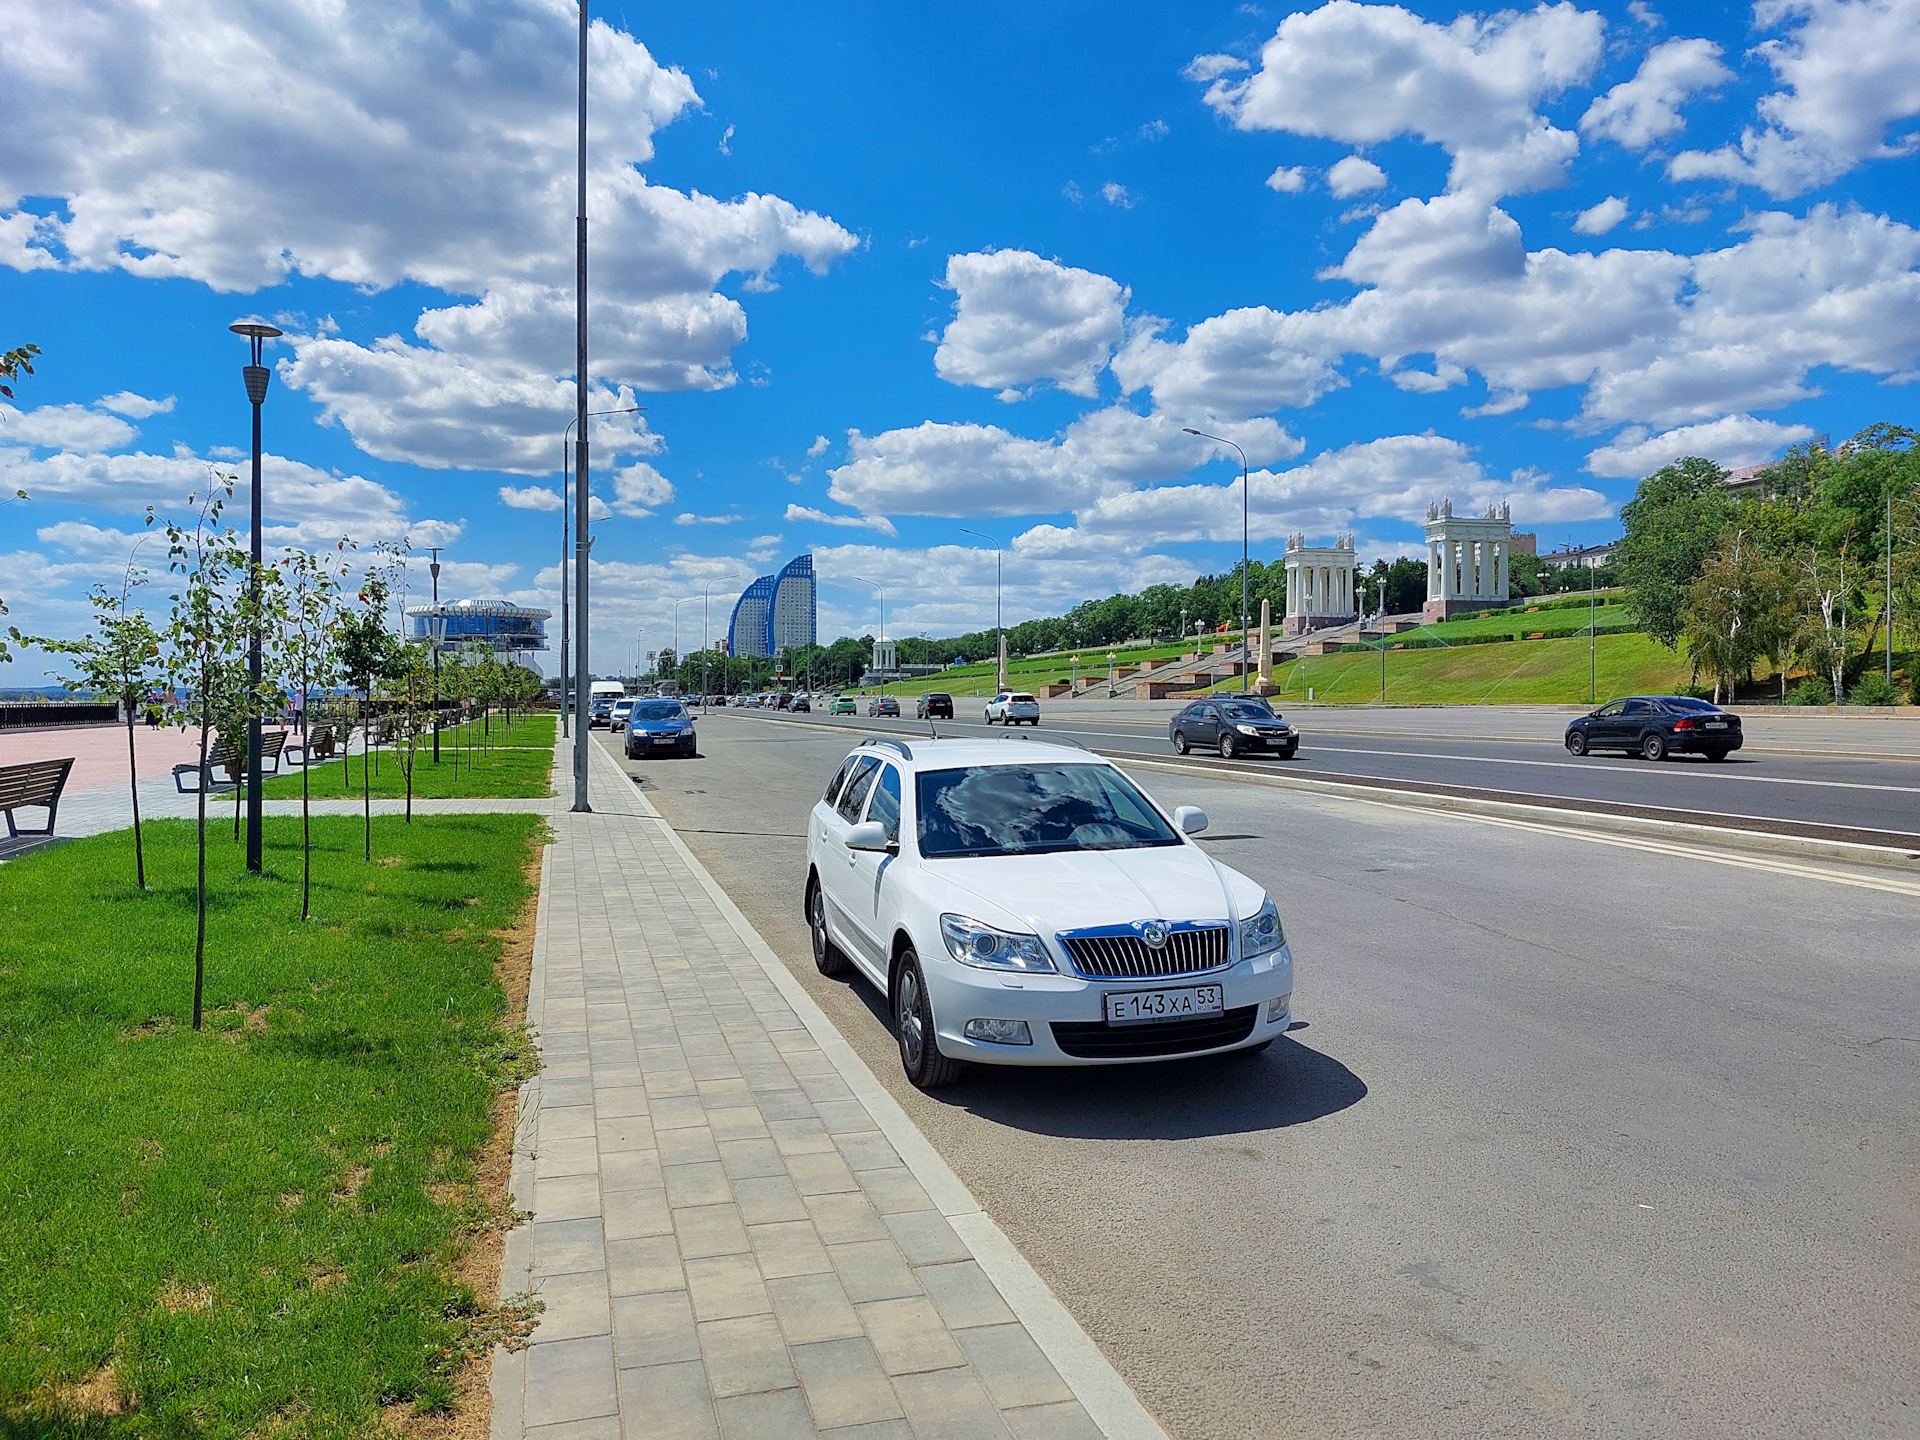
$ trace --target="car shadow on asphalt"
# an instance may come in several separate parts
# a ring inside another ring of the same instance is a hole
[[[969,1067],[958,1084],[934,1093],[934,1098],[1009,1127],[1068,1139],[1185,1139],[1277,1129],[1309,1123],[1352,1107],[1368,1095],[1367,1083],[1341,1062],[1285,1035],[1259,1054],[1242,1053],[1132,1065],[1077,1068]]]

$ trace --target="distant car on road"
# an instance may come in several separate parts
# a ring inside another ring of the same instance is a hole
[[[625,729],[630,713],[637,701],[632,698],[624,697],[614,701],[609,713],[609,727],[612,732],[618,733]]]
[[[851,715],[857,715],[858,709],[855,697],[848,695],[841,695],[834,698],[829,706],[828,713],[832,715],[846,714]]]
[[[791,692],[780,692],[774,698],[774,709],[779,710],[790,710],[794,697]]]
[[[870,699],[867,713],[870,717],[881,716],[898,717],[901,713],[898,699],[890,696],[875,696]]]
[[[792,698],[790,709],[796,713],[811,713],[811,695],[807,693],[797,693]]]
[[[1740,718],[1705,700],[1680,695],[1626,697],[1570,722],[1563,738],[1567,750],[1576,757],[1600,749],[1619,750],[1658,762],[1675,753],[1697,753],[1716,763],[1743,746],[1743,736]]]
[[[920,696],[916,704],[916,719],[952,718],[954,714],[952,695],[940,692],[928,692]]]
[[[1299,742],[1299,732],[1269,707],[1263,698],[1254,696],[1217,696],[1192,702],[1169,721],[1169,740],[1182,756],[1194,748],[1215,748],[1223,758],[1231,759],[1244,751],[1270,752],[1286,760],[1295,757]]]
[[[857,970],[885,999],[908,1080],[928,1089],[957,1079],[965,1062],[1035,1066],[1125,1063],[1265,1048],[1291,1023],[1295,965],[1275,902],[1258,883],[1216,861],[1191,839],[1208,821],[1190,805],[1165,812],[1114,764],[1074,747],[1002,740],[870,737],[842,763],[809,817],[804,902],[816,967],[829,977]]]
[[[697,735],[693,716],[679,700],[644,700],[636,703],[628,717],[624,753],[628,759],[637,759],[649,754],[676,754],[689,757],[697,755]]]
[[[1002,691],[986,703],[984,713],[986,723],[990,725],[997,722],[1006,725],[1025,723],[1038,726],[1040,714],[1037,698],[1030,693]]]

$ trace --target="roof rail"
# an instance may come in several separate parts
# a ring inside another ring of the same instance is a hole
[[[1019,741],[1034,743],[1068,746],[1090,752],[1088,747],[1078,741],[1066,736],[1052,733],[1044,736],[1038,733],[1004,733],[997,737],[1004,741]]]
[[[905,742],[895,738],[880,736],[867,736],[862,739],[856,748],[871,746],[882,746],[894,749],[905,760],[911,762],[913,758],[911,749]]]

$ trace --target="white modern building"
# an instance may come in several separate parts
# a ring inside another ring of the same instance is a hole
[[[1358,617],[1355,585],[1356,547],[1353,533],[1338,536],[1332,546],[1308,547],[1304,533],[1296,532],[1288,536],[1285,554],[1286,611],[1281,631],[1292,637],[1317,629],[1345,624]]]
[[[1454,516],[1449,497],[1427,507],[1425,528],[1428,550],[1428,596],[1422,610],[1423,619],[1430,622],[1458,613],[1502,607],[1509,603],[1509,563],[1512,533],[1509,504],[1504,501],[1489,506],[1484,516],[1475,517]]]

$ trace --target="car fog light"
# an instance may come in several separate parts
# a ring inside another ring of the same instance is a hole
[[[1028,1045],[1032,1043],[1028,1023],[1023,1020],[976,1018],[968,1021],[963,1029],[967,1039],[1003,1044]]]
[[[1266,1023],[1274,1023],[1285,1017],[1290,1010],[1291,998],[1291,992],[1285,992],[1270,999],[1266,1013]]]

